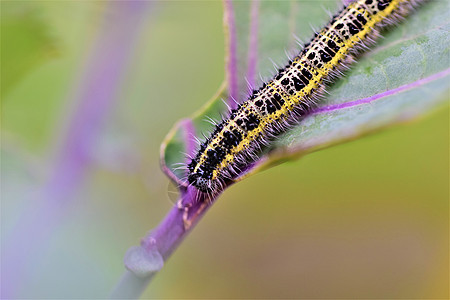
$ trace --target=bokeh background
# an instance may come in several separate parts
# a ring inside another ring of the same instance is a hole
[[[124,271],[123,260],[124,253],[161,220],[173,204],[175,189],[159,169],[159,148],[161,141],[176,121],[194,112],[214,94],[224,78],[224,37],[222,25],[223,8],[221,1],[119,2],[83,1],[1,1],[1,188],[2,298],[106,298]],[[226,191],[155,278],[144,294],[148,298],[449,298],[449,110],[443,108],[420,120],[308,155],[300,160],[283,164],[245,180]]]

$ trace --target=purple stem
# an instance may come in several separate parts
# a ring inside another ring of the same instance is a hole
[[[138,298],[144,290],[151,279],[163,266],[165,262],[212,205],[220,194],[210,196],[200,193],[193,187],[181,188],[181,195],[178,203],[184,203],[189,204],[188,208],[181,208],[175,205],[157,227],[150,231],[141,241],[140,246],[130,248],[125,256],[124,263],[128,270],[113,291],[111,297],[115,299],[123,299]]]
[[[81,73],[80,81],[74,88],[77,100],[79,104],[72,116],[67,131],[63,135],[63,141],[53,169],[46,184],[42,188],[31,200],[18,223],[4,238],[2,253],[2,288],[1,295],[2,299],[16,297],[20,295],[21,290],[26,290],[27,277],[35,264],[37,258],[45,252],[45,246],[47,242],[62,221],[66,210],[75,199],[74,195],[83,179],[90,161],[90,155],[95,145],[98,134],[105,119],[115,104],[117,92],[125,75],[125,71],[134,48],[141,18],[148,2],[129,1],[125,2],[109,2],[104,21]]]
[[[235,20],[233,7],[232,0],[224,0],[224,15],[225,23],[227,27],[228,38],[227,45],[228,52],[227,61],[227,79],[229,87],[229,95],[228,104],[232,110],[237,107],[236,101],[238,100],[239,96],[238,78],[237,55],[237,42]]]
[[[148,250],[155,247],[165,261],[169,258],[169,257],[184,238],[193,228],[218,196],[211,197],[207,197],[203,194],[198,193],[196,189],[192,187],[189,187],[181,192],[180,202],[187,203],[191,203],[188,213],[187,220],[192,223],[186,224],[183,218],[184,210],[176,206],[174,206],[164,220],[141,241],[141,246]]]
[[[258,53],[258,39],[259,17],[259,12],[260,0],[255,0],[251,2],[250,22],[249,45],[248,51],[248,55],[247,62],[248,60],[247,79],[249,84],[252,89],[255,87],[256,73]]]
[[[353,101],[332,105],[321,107],[312,111],[309,115],[329,112],[359,105],[366,104],[370,103],[381,98],[396,94],[406,90],[414,88],[430,82],[443,77],[450,74],[450,68],[440,72],[416,81],[381,93],[365,98]]]

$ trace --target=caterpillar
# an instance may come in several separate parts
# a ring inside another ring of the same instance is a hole
[[[325,27],[314,35],[310,42],[305,45],[299,55],[295,57],[270,80],[252,92],[248,99],[229,112],[228,117],[219,122],[209,136],[200,146],[196,154],[187,165],[187,181],[199,191],[206,193],[215,193],[224,188],[225,184],[240,174],[248,164],[258,159],[257,153],[279,134],[296,124],[305,113],[320,100],[327,85],[337,78],[343,75],[343,71],[354,61],[356,56],[375,42],[379,35],[380,29],[400,20],[422,1],[418,0],[357,0],[350,3],[335,14]]]

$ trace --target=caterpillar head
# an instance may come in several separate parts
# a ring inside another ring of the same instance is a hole
[[[200,191],[205,193],[209,193],[214,191],[215,187],[214,181],[213,181],[207,177],[209,177],[207,173],[201,168],[198,168],[195,172],[191,172],[188,176],[188,182],[195,187]]]

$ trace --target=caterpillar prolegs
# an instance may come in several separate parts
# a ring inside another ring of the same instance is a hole
[[[202,192],[213,193],[221,189],[226,182],[239,175],[242,169],[257,158],[256,153],[269,143],[272,138],[295,124],[302,115],[319,100],[326,85],[334,79],[342,76],[342,72],[353,60],[354,56],[375,42],[381,28],[387,25],[396,23],[422,1],[416,0],[358,0],[350,3],[335,15],[322,30],[315,34],[311,41],[305,45],[300,54],[294,58],[283,68],[279,70],[277,75],[252,93],[246,101],[239,104],[237,108],[230,111],[229,116],[216,125],[215,129],[201,145],[197,153],[187,166],[189,183]]]

